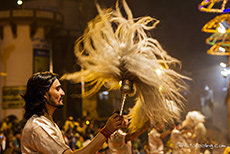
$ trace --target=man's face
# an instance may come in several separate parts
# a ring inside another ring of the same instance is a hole
[[[47,101],[47,105],[48,104],[55,107],[59,108],[63,107],[64,103],[63,105],[63,97],[65,94],[58,79],[55,79],[55,80],[49,90],[46,94],[45,97]]]

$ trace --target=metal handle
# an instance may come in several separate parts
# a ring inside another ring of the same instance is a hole
[[[122,116],[124,108],[126,98],[127,94],[123,93],[122,94],[122,102],[121,103],[120,114],[118,115]]]

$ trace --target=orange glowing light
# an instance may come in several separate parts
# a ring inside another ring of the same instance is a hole
[[[217,43],[210,48],[207,52],[209,54],[214,55],[227,56],[229,55],[230,47],[229,49],[230,42],[228,41],[226,42],[221,42]]]
[[[228,1],[229,0],[203,0],[199,5],[198,9],[203,12],[216,13],[224,13],[229,12],[229,9],[226,9],[226,5]],[[218,5],[217,7],[218,3],[221,3],[222,2],[221,6],[222,7],[218,8]]]
[[[223,22],[230,23],[230,14],[224,14],[217,16],[211,20],[203,26],[202,31],[209,33],[217,33],[219,32],[219,28],[221,24],[221,22]],[[230,33],[230,29],[226,29],[225,33]]]

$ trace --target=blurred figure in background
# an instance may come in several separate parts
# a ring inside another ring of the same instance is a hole
[[[202,144],[201,143],[204,138],[206,133],[206,129],[204,124],[205,120],[205,116],[200,113],[201,112],[195,111],[191,111],[189,112],[188,112],[185,119],[182,123],[182,132],[185,142],[186,140],[186,145],[184,145],[182,146],[186,147],[187,151],[186,153],[191,154],[200,154],[200,147],[196,145]]]
[[[4,151],[6,147],[6,138],[3,132],[0,131],[0,153],[2,154]]]
[[[155,127],[151,129],[149,133],[148,134],[149,151],[149,154],[162,154],[164,153],[164,149],[163,140],[162,142],[160,131],[164,130],[163,129],[163,125],[159,122],[157,122]]]
[[[65,123],[63,127],[65,131],[70,130],[68,129],[73,129],[79,126],[79,123],[75,121],[74,120],[72,116],[69,116],[67,120],[66,119]]]
[[[173,145],[172,146],[173,154],[184,154],[186,153],[183,147],[184,146],[186,145],[186,142],[181,131],[182,126],[181,123],[177,122],[173,123],[175,124],[174,128],[171,133],[171,140]]]

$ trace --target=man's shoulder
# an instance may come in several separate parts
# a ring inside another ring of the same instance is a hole
[[[22,141],[25,142],[25,141],[27,142],[32,139],[32,136],[37,135],[35,134],[39,134],[35,131],[39,129],[36,129],[40,127],[39,126],[38,120],[41,118],[38,116],[34,115],[29,119],[28,119],[23,129],[22,134]]]
[[[24,129],[29,128],[30,130],[34,128],[38,127],[42,124],[47,123],[44,117],[45,116],[40,116],[34,115],[29,119],[28,119],[24,128]]]

